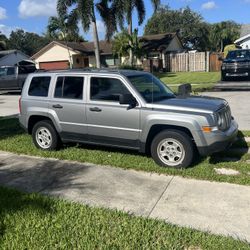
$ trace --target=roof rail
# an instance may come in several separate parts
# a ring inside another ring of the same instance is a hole
[[[119,73],[121,71],[117,68],[104,68],[96,69],[98,68],[93,68],[87,67],[89,68],[79,68],[69,69],[55,70],[39,69],[38,69],[34,72],[47,72],[68,71],[76,72],[80,71],[81,73],[81,71],[86,72],[104,72],[102,73],[109,72],[115,72]]]

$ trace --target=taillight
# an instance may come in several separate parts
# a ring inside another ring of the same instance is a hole
[[[21,96],[19,99],[19,112],[21,115]]]

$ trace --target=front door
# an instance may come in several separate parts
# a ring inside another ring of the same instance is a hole
[[[87,135],[86,116],[85,112],[84,91],[84,77],[80,76],[74,76],[66,75],[64,76],[57,77],[55,89],[52,100],[50,103],[50,110],[52,110],[56,113],[58,121],[62,130],[61,135],[63,139],[68,139],[77,141],[86,140],[85,136]]]
[[[136,107],[131,109],[128,108],[128,105],[123,105],[119,104],[119,94],[126,94],[130,93],[122,80],[117,78],[103,77],[90,77],[89,82],[88,94],[89,99],[86,108],[89,140],[95,142],[102,144],[118,146],[124,146],[132,148],[138,148],[139,144],[140,122],[140,109]]]

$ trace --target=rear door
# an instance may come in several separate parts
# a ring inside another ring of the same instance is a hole
[[[65,139],[78,141],[84,140],[87,133],[86,120],[85,108],[84,91],[85,77],[83,76],[63,75],[65,76],[57,76],[56,78],[54,92],[52,93],[53,97],[50,102],[49,109],[55,113],[59,123],[62,130],[61,137]]]

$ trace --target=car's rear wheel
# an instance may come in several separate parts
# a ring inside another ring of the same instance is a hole
[[[43,150],[53,150],[57,149],[60,143],[60,140],[56,130],[55,129],[51,121],[47,120],[43,121],[41,121],[35,124],[32,130],[32,135],[33,141],[36,147]]]
[[[189,135],[181,131],[175,130],[165,130],[156,135],[151,144],[151,153],[152,157],[157,164],[164,167],[179,168],[186,168],[192,163],[194,154],[194,146],[192,140]]]

